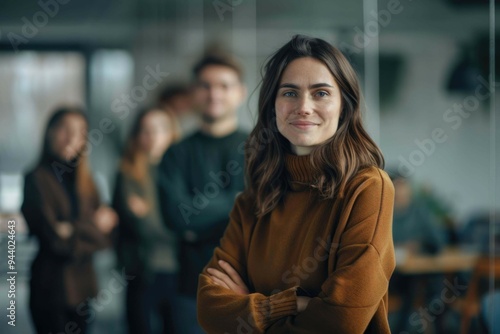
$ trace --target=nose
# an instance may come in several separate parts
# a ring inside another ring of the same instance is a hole
[[[308,96],[304,96],[299,99],[296,111],[297,114],[303,116],[311,115],[313,111],[313,103]]]
[[[221,98],[221,93],[222,93],[220,88],[216,87],[210,87],[209,92],[209,97],[211,101],[217,100]]]

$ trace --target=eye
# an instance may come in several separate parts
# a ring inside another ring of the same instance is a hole
[[[287,91],[289,92],[284,92],[283,95],[285,97],[293,97],[297,96],[295,92],[291,91]]]
[[[324,91],[319,91],[315,94],[320,97],[325,97],[329,95],[328,92]]]

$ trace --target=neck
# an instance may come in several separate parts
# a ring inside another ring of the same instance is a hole
[[[236,116],[229,116],[231,117],[226,117],[219,120],[216,120],[212,122],[202,122],[200,130],[204,133],[213,137],[223,137],[233,132],[237,129],[237,120]]]
[[[298,146],[292,145],[291,147],[294,154],[298,156],[308,155],[312,152],[313,148],[312,147]]]

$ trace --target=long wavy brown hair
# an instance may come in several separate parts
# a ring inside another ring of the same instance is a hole
[[[87,199],[98,198],[98,193],[91,174],[88,156],[88,151],[85,147],[81,152],[77,152],[76,156],[72,161],[65,163],[65,173],[75,173],[76,191],[80,200]],[[63,106],[58,108],[54,111],[47,124],[44,136],[43,146],[39,164],[49,164],[52,168],[56,167],[57,159],[52,151],[51,132],[60,125],[64,118],[69,115],[78,115],[83,119],[88,127],[88,120],[83,109],[76,106]]]
[[[329,69],[341,91],[342,108],[337,131],[333,136],[322,144],[314,148],[310,155],[312,166],[322,171],[321,176],[317,178],[312,186],[318,189],[325,199],[342,198],[347,184],[361,169],[372,166],[384,168],[384,159],[380,150],[365,130],[362,123],[361,104],[361,94],[357,75],[349,62],[341,51],[322,39],[297,35],[271,56],[265,65],[259,96],[257,124],[251,133],[245,145],[247,195],[251,196],[254,203],[257,217],[262,217],[272,211],[282,200],[289,187],[289,176],[285,168],[285,155],[291,153],[290,142],[278,132],[276,121],[276,116],[274,111],[276,96],[283,72],[293,60],[303,57],[309,57],[319,60]]]

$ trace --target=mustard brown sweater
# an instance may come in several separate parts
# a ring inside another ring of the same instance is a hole
[[[388,175],[376,166],[363,169],[349,182],[344,199],[322,199],[318,191],[309,185],[318,173],[310,166],[309,156],[286,155],[285,163],[289,176],[290,191],[286,195],[283,203],[262,219],[255,218],[253,205],[245,194],[238,196],[230,216],[229,224],[211,260],[199,276],[198,293],[198,319],[202,327],[209,333],[238,333],[243,332],[266,333],[390,333],[387,317],[388,307],[388,283],[395,266],[392,227],[394,196],[394,187]],[[248,286],[250,295],[239,295],[212,282],[205,270],[210,267],[222,270],[217,261],[222,259],[232,265]],[[304,311],[299,313],[296,307],[297,295],[308,295],[313,297]]]

